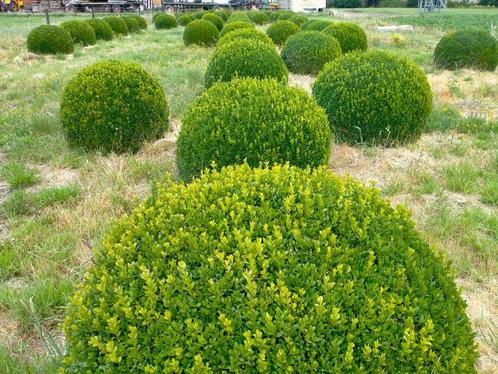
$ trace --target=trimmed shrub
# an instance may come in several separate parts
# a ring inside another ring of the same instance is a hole
[[[221,37],[235,30],[241,29],[245,29],[250,28],[248,29],[253,29],[255,28],[254,24],[248,22],[242,21],[235,21],[231,22],[228,22],[225,24],[223,29],[221,33]]]
[[[269,21],[268,17],[266,13],[262,11],[251,11],[247,13],[249,14],[248,15],[250,19],[250,20],[256,24],[261,25],[268,23]]]
[[[416,140],[421,134],[432,108],[432,92],[425,73],[414,63],[406,59],[384,51],[370,51],[359,53],[350,53],[326,65],[320,73],[313,85],[313,94],[321,106],[326,110],[332,130],[340,141],[352,143],[383,144],[387,146]]]
[[[498,61],[498,42],[488,31],[482,30],[463,30],[446,34],[439,42],[434,52],[434,61],[436,65],[443,68],[452,70],[466,67],[481,70],[495,71]]]
[[[166,14],[165,13],[161,11],[161,12],[154,13],[152,19],[153,23],[154,23],[157,17],[162,14]]]
[[[28,34],[27,41],[27,47],[30,52],[38,54],[71,54],[74,50],[74,43],[70,34],[65,30],[59,27],[50,25],[43,25],[35,28]]]
[[[182,119],[182,126],[177,143],[177,167],[180,177],[187,182],[200,175],[203,169],[211,167],[213,160],[218,168],[246,161],[250,166],[258,166],[261,162],[270,164],[287,162],[300,167],[326,165],[330,153],[331,135],[326,114],[304,90],[283,85],[275,80],[263,80],[247,79],[235,79],[230,82],[215,84],[191,105]]]
[[[134,15],[135,14],[127,16],[134,19],[138,22],[138,24],[140,29],[142,30],[146,30],[148,26],[147,23],[146,19],[143,17],[138,15]]]
[[[335,38],[339,43],[344,54],[350,52],[357,50],[363,51],[367,50],[368,46],[367,36],[365,32],[361,27],[354,23],[350,22],[336,22],[338,23],[333,23],[325,28],[323,32]]]
[[[245,164],[209,173],[187,185],[170,182],[160,185],[152,196],[115,226],[95,253],[93,263],[68,304],[64,328],[68,350],[63,362],[66,373],[96,373],[107,367],[113,373],[136,373],[138,368],[147,368],[148,372],[225,373],[279,373],[288,372],[311,373],[403,373],[407,372],[474,373],[478,354],[465,304],[455,283],[451,267],[418,233],[408,211],[400,206],[393,208],[376,189],[352,180],[339,178],[324,168],[309,171],[287,165],[253,169]]]
[[[113,31],[109,24],[102,20],[98,19],[89,19],[91,20],[86,20],[86,21],[94,30],[96,37],[97,40],[102,40],[109,41],[113,39]]]
[[[250,23],[253,23],[246,12],[235,12],[231,14],[227,21],[227,23],[242,21]]]
[[[272,47],[274,47],[273,41],[263,32],[254,28],[244,28],[242,29],[235,30],[227,34],[220,39],[217,44],[217,47],[227,44],[236,40],[244,39],[247,40],[256,40],[264,43]]]
[[[108,16],[103,18],[103,20],[109,24],[115,34],[120,35],[126,35],[128,34],[128,30],[126,22],[121,18],[123,17],[112,16]]]
[[[230,13],[226,11],[222,10],[217,10],[215,13],[215,14],[220,16],[223,20],[225,22],[229,19],[230,15]]]
[[[205,13],[202,11],[195,11],[191,13],[190,13],[194,18],[195,19],[199,20],[202,19],[202,18]]]
[[[301,25],[301,30],[314,31],[321,31],[328,27],[328,26],[332,24],[332,22],[327,20],[318,20],[314,19],[316,20],[311,20],[306,22]]]
[[[71,36],[75,44],[82,44],[83,46],[94,45],[96,42],[96,34],[93,28],[87,23],[83,21],[74,20],[72,21],[65,21],[58,26],[67,31]]]
[[[97,150],[105,153],[112,152],[136,152],[143,142],[156,139],[162,136],[168,127],[169,110],[164,93],[158,82],[136,63],[109,60],[94,64],[81,70],[66,86],[61,99],[60,118],[67,139],[70,146],[82,147],[88,150]]]
[[[298,26],[294,23],[290,21],[281,21],[279,20],[268,27],[267,34],[272,40],[276,45],[283,45],[288,37],[298,32],[299,30]]]
[[[127,25],[128,29],[129,32],[132,33],[140,31],[140,25],[138,21],[134,17],[130,16],[124,16],[121,18],[123,18]]]
[[[179,17],[178,20],[177,19],[179,25],[184,26],[188,25],[191,22],[195,20],[195,18],[191,16],[193,15],[188,14],[184,14]]]
[[[299,27],[307,21],[308,19],[307,17],[299,15],[293,15],[293,16],[289,18],[289,22],[290,21],[294,23]]]
[[[279,14],[277,19],[280,21],[288,20],[295,15],[295,13],[291,11],[284,11]]]
[[[205,76],[205,86],[209,87],[217,81],[227,82],[236,77],[273,78],[282,83],[287,83],[288,72],[284,62],[273,47],[259,41],[253,40],[241,39],[225,44],[217,48],[209,62]]]
[[[189,23],[185,28],[183,36],[183,41],[186,46],[192,45],[209,46],[215,45],[219,37],[219,32],[214,24],[206,20],[196,20]]]
[[[175,17],[168,14],[162,13],[157,16],[154,22],[156,30],[157,29],[167,29],[174,28],[177,26],[177,22]]]
[[[330,36],[317,31],[304,31],[291,36],[287,40],[281,51],[282,58],[291,72],[301,74],[310,74],[315,75],[321,70],[325,63],[332,61],[342,54],[340,45],[337,40]]]
[[[219,31],[221,31],[223,28],[224,22],[222,18],[212,13],[207,13],[201,18],[208,21],[214,24],[218,30]]]
[[[269,20],[271,23],[276,22],[281,13],[281,11],[272,11],[270,15],[269,16]]]

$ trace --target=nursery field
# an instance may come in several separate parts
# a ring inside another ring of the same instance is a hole
[[[145,14],[149,27],[144,31],[86,47],[75,45],[74,54],[41,57],[27,51],[26,38],[31,29],[44,23],[43,16],[0,15],[0,194],[0,373],[56,373],[64,348],[64,338],[61,327],[68,298],[92,262],[92,253],[117,219],[130,212],[148,196],[158,182],[177,177],[175,153],[182,117],[190,103],[204,91],[204,75],[214,48],[183,46],[183,26],[167,30],[153,29],[151,14]],[[333,144],[328,164],[329,169],[341,176],[349,175],[369,185],[374,185],[394,205],[401,204],[408,208],[422,237],[437,248],[451,265],[465,301],[480,353],[476,369],[481,373],[498,373],[498,73],[470,69],[442,70],[433,65],[433,52],[437,43],[446,32],[464,27],[487,25],[497,37],[498,9],[449,11],[421,18],[414,10],[376,9],[377,10],[334,11],[319,18],[337,20],[353,20],[366,30],[369,49],[387,50],[412,60],[426,72],[433,92],[433,108],[428,124],[419,140],[403,146],[387,148],[379,146]],[[97,154],[68,147],[59,118],[60,99],[65,86],[79,69],[104,59],[133,60],[157,78],[166,95],[171,117],[168,131],[161,139],[146,144],[135,154]],[[310,94],[314,76],[289,74],[289,85],[301,87]],[[377,26],[411,24],[415,30],[380,32]],[[69,19],[84,19],[87,15],[71,16],[53,15],[50,22],[55,25]]]

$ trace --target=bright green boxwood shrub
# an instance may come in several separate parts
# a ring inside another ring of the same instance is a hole
[[[87,23],[83,21],[75,20],[70,21],[65,21],[58,26],[67,31],[71,36],[75,44],[82,44],[83,46],[94,45],[96,42],[96,34],[93,28]]]
[[[201,19],[190,22],[185,28],[184,32],[183,37],[184,44],[188,46],[191,45],[210,46],[215,45],[219,37],[219,32],[214,24],[206,20]]]
[[[59,27],[50,25],[43,25],[35,28],[28,34],[27,41],[27,47],[30,52],[38,54],[71,54],[74,50],[74,43],[70,34],[65,30]]]
[[[265,24],[269,22],[269,19],[266,13],[262,11],[251,11],[247,13],[249,14],[248,15],[250,19],[250,20],[256,24],[261,25]]]
[[[191,13],[190,14],[195,18],[193,19],[198,19],[198,20],[202,19],[202,18],[205,13],[206,12],[200,11],[195,11]]]
[[[195,18],[190,14],[185,14],[178,17],[178,21],[177,19],[179,25],[184,26],[188,25],[191,22],[195,20]]]
[[[104,21],[99,19],[88,19],[90,20],[86,20],[86,21],[94,30],[96,37],[97,40],[102,40],[109,41],[113,39],[113,31],[112,29],[107,22]]]
[[[301,30],[316,31],[321,31],[325,29],[327,27],[332,24],[332,22],[327,20],[321,20],[313,19],[315,20],[310,20],[306,22],[304,22],[301,26]]]
[[[314,75],[318,73],[326,63],[338,58],[342,54],[340,45],[336,39],[330,36],[317,31],[303,31],[289,37],[282,49],[281,54],[282,58],[291,72],[301,74],[310,74]]]
[[[462,30],[450,33],[443,37],[439,42],[434,52],[434,61],[437,66],[447,69],[472,68],[483,70],[494,71],[498,63],[498,42],[488,31],[482,30],[474,30]]]
[[[276,51],[274,47],[256,40],[240,39],[223,45],[216,49],[208,65],[205,76],[205,86],[209,87],[217,81],[227,82],[236,77],[273,78],[282,83],[287,83],[288,76],[288,72],[284,62]]]
[[[218,30],[219,31],[221,31],[223,28],[224,23],[223,19],[219,16],[215,14],[211,13],[207,13],[201,18],[208,21],[214,24]]]
[[[331,133],[325,112],[303,90],[281,84],[275,80],[245,79],[234,79],[230,82],[215,84],[190,106],[183,118],[181,131],[177,143],[177,167],[180,177],[186,181],[200,175],[201,171],[210,167],[214,160],[217,168],[246,161],[250,166],[257,166],[264,161],[270,164],[287,162],[300,167],[323,165],[327,163],[331,145]]]
[[[294,23],[299,27],[307,21],[308,19],[307,17],[300,15],[294,15],[288,19],[290,21]]]
[[[274,47],[273,41],[263,32],[254,28],[241,28],[243,29],[238,29],[231,32],[220,38],[217,44],[217,48],[218,47],[236,40],[244,39],[255,40],[262,42],[270,46]]]
[[[272,40],[276,45],[283,45],[289,36],[293,35],[299,31],[299,27],[294,23],[290,21],[282,21],[278,20],[267,28],[267,34]]]
[[[175,17],[171,15],[163,13],[157,16],[154,22],[156,30],[157,29],[168,29],[173,28],[177,26],[177,22]]]
[[[323,32],[335,38],[339,43],[344,54],[345,53],[351,52],[356,50],[363,51],[367,50],[368,46],[367,36],[365,32],[361,27],[354,23],[350,22],[336,22],[326,27]]]
[[[324,66],[313,85],[313,94],[321,106],[326,110],[332,130],[339,140],[351,143],[381,144],[386,146],[416,140],[421,134],[432,108],[432,92],[425,73],[414,63],[406,59],[384,51],[366,51],[347,54]]]
[[[96,150],[104,152],[136,152],[143,142],[156,139],[163,135],[168,127],[168,121],[169,111],[164,92],[157,81],[145,71],[137,63],[109,60],[94,64],[81,70],[66,86],[61,99],[60,118],[67,139],[70,146],[81,147],[90,150]]]
[[[131,16],[124,16],[122,17],[127,24],[128,30],[131,33],[137,32],[141,30],[139,22],[137,19]]]
[[[246,12],[233,12],[229,17],[227,21],[227,23],[242,21],[250,23],[253,23]]]
[[[123,19],[122,17],[112,16],[108,16],[103,18],[103,20],[109,24],[115,34],[120,35],[127,35],[128,33],[128,29],[126,23]]]
[[[454,281],[452,269],[419,234],[407,210],[400,206],[394,208],[375,190],[351,179],[343,179],[324,169],[311,170],[288,166],[254,169],[245,164],[206,174],[188,185],[169,182],[158,186],[152,196],[116,225],[95,253],[93,263],[68,304],[64,327],[67,349],[63,364],[66,373],[95,373],[104,370],[114,373],[162,372],[211,373],[474,373],[478,355],[465,305]]]
[[[228,22],[225,24],[223,29],[221,33],[221,37],[235,30],[241,29],[245,29],[250,28],[248,29],[253,29],[255,28],[254,24],[248,22],[242,21],[231,21],[233,22]]]

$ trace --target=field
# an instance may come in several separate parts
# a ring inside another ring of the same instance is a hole
[[[0,257],[0,373],[53,373],[63,348],[62,322],[67,298],[92,261],[92,252],[114,220],[131,211],[167,173],[175,173],[175,141],[185,109],[203,89],[203,77],[212,49],[183,46],[181,27],[166,31],[154,30],[150,23],[147,31],[89,47],[76,47],[74,55],[41,58],[26,50],[26,36],[33,27],[44,23],[43,16],[0,15]],[[411,210],[421,234],[439,249],[453,265],[457,282],[461,286],[479,346],[478,370],[482,373],[498,373],[498,76],[496,72],[479,72],[465,69],[452,72],[436,69],[432,63],[432,53],[437,42],[447,31],[466,26],[487,25],[496,33],[498,10],[449,10],[445,13],[420,17],[414,10],[376,9],[375,10],[335,11],[321,17],[353,20],[364,27],[368,35],[370,48],[386,49],[410,58],[428,73],[434,96],[434,109],[425,133],[419,141],[406,147],[390,148],[334,145],[329,162],[330,169],[341,175],[349,174],[367,183],[375,184],[393,204],[403,204]],[[58,120],[59,100],[64,86],[77,70],[96,61],[111,58],[136,61],[157,77],[166,94],[172,113],[170,130],[163,139],[147,145],[135,155],[95,155],[71,149],[67,146]],[[411,24],[416,28],[411,32],[379,32],[378,25]],[[290,82],[309,90],[314,77],[291,75]],[[51,17],[52,24],[86,15]]]

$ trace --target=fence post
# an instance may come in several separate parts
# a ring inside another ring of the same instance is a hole
[[[45,12],[46,24],[49,25],[50,25],[49,12],[47,7],[45,10]]]

